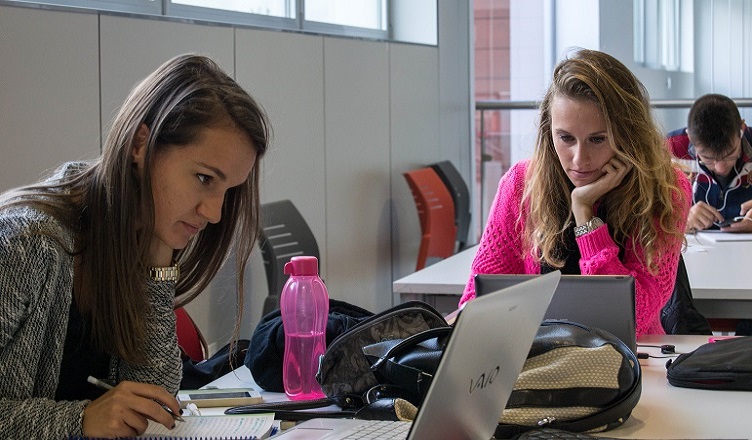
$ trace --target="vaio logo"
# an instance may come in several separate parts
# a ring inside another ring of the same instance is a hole
[[[471,394],[478,389],[482,389],[489,385],[493,383],[500,371],[500,366],[496,366],[495,368],[486,373],[485,372],[480,375],[476,382],[471,378],[470,384],[470,388],[469,392]]]

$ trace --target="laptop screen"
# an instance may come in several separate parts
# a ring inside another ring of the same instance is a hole
[[[622,341],[636,353],[635,314],[635,291],[634,278],[630,276],[614,275],[562,275],[557,289],[545,315],[545,319],[564,319],[604,330],[611,333]],[[475,276],[476,295],[479,296],[540,276],[534,275],[479,274]]]

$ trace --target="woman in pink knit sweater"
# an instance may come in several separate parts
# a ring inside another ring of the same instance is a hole
[[[554,71],[553,80],[540,106],[540,119],[536,145],[532,158],[516,164],[501,179],[460,305],[475,297],[474,274],[537,274],[559,269],[566,274],[609,275],[632,275],[636,282],[636,335],[664,333],[660,320],[660,311],[671,295],[674,287],[688,209],[690,205],[690,185],[682,173],[674,168],[661,131],[653,122],[647,90],[621,62],[602,52],[581,49],[559,64]]]

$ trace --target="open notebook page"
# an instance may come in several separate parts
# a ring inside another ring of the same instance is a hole
[[[265,438],[269,433],[274,422],[274,413],[267,414],[245,415],[192,416],[184,417],[185,422],[176,422],[175,428],[171,430],[160,424],[150,421],[149,426],[141,437],[160,438],[195,438],[220,440],[221,439],[244,439]]]

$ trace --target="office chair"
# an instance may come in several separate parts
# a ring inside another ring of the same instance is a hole
[[[457,228],[457,233],[456,240],[458,244],[458,250],[462,250],[468,245],[468,232],[471,218],[469,192],[466,183],[459,172],[451,161],[441,161],[431,165],[444,183],[449,191],[454,204],[455,214],[455,224]]]
[[[416,266],[416,271],[424,268],[428,257],[448,258],[455,252],[455,241],[457,234],[457,228],[455,224],[455,208],[449,191],[433,168],[426,167],[402,173],[411,189],[418,213],[420,222],[422,236]]]
[[[178,344],[182,352],[192,360],[198,362],[205,360],[208,350],[208,346],[206,341],[202,334],[192,319],[184,308],[181,307],[174,310],[176,318],[176,329]]]
[[[282,290],[288,278],[284,273],[284,266],[292,257],[301,255],[314,256],[320,260],[319,249],[315,237],[303,217],[290,200],[282,200],[261,205],[262,232],[259,243],[267,278],[268,294],[263,307],[263,316],[279,307],[279,301]]]

